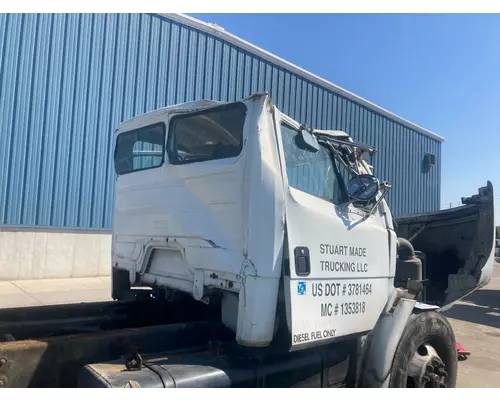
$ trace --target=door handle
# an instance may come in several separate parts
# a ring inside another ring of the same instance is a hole
[[[294,249],[295,265],[295,269],[296,275],[301,276],[306,276],[310,274],[310,255],[308,247],[297,247]]]

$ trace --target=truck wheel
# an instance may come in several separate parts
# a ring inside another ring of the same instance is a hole
[[[447,388],[452,388],[456,387],[457,367],[458,362],[455,337],[451,325],[443,315],[434,311],[429,311],[411,316],[404,330],[396,351],[392,366],[389,387],[398,388]]]

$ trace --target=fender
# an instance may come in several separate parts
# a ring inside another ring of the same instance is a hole
[[[366,337],[361,347],[361,362],[357,382],[359,382],[358,387],[381,388],[387,388],[389,384],[394,356],[402,334],[408,320],[413,313],[419,313],[438,309],[439,307],[418,302],[415,300],[402,297],[397,295],[389,300],[388,305],[380,317],[374,329]]]

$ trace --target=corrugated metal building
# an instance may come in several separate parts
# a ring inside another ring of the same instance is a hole
[[[114,194],[114,174],[112,160],[115,129],[121,121],[156,108],[196,99],[237,100],[257,91],[269,91],[280,109],[295,119],[316,128],[345,130],[357,140],[376,146],[378,150],[374,163],[376,175],[393,183],[393,188],[389,201],[395,214],[437,210],[440,203],[440,137],[226,32],[222,29],[181,15],[169,14],[0,14],[0,230],[0,279],[109,275],[110,235]],[[430,153],[436,156],[436,165],[430,168],[425,167]]]

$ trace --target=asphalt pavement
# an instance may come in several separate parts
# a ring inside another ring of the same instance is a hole
[[[452,325],[457,339],[465,349],[472,353],[467,360],[459,362],[458,377],[458,386],[464,388],[500,388],[500,265],[496,264],[491,282],[484,288],[472,293],[462,301],[458,302],[445,313]]]

